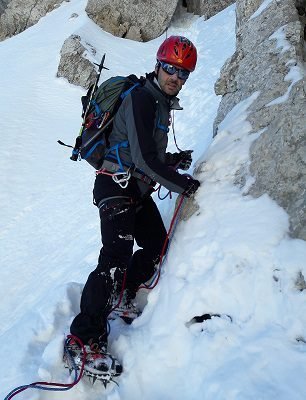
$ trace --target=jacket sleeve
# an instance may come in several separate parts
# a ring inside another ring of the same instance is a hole
[[[159,159],[156,146],[153,137],[155,129],[156,104],[154,97],[144,90],[138,90],[133,92],[126,98],[125,105],[125,117],[131,154],[133,162],[137,168],[141,170],[152,179],[173,192],[182,193],[188,186],[188,178],[180,174],[173,169],[169,167]]]

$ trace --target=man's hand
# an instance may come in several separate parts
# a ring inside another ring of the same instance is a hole
[[[191,153],[194,151],[192,150],[185,150],[187,151],[181,151],[180,153],[176,153],[174,156],[175,156],[175,164],[177,169],[188,170],[190,167],[192,162],[192,158]]]
[[[182,194],[187,197],[189,198],[190,197],[195,193],[200,186],[200,182],[198,180],[191,178],[190,177],[187,188],[185,190]]]

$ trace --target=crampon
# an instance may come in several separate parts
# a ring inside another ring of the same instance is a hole
[[[88,378],[90,382],[95,383],[97,379],[106,387],[108,383],[112,382],[117,383],[114,378],[119,376],[122,372],[122,367],[116,358],[114,357],[103,348],[95,349],[94,350],[88,345],[81,346],[73,337],[69,336],[65,339],[63,360],[65,368],[68,368],[70,372],[75,371],[80,372]]]

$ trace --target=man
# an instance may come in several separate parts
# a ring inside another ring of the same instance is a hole
[[[86,345],[87,353],[85,368],[89,375],[103,376],[109,370],[112,376],[120,374],[122,369],[118,361],[107,352],[107,319],[110,313],[120,303],[132,309],[130,301],[135,297],[138,286],[152,277],[166,238],[166,231],[158,209],[151,196],[153,183],[157,182],[172,191],[183,194],[188,197],[194,193],[200,185],[199,181],[177,173],[176,168],[189,169],[192,160],[190,152],[166,153],[168,138],[170,110],[181,108],[176,97],[196,65],[197,55],[195,46],[185,37],[171,36],[162,43],[157,53],[157,62],[153,73],[147,74],[145,83],[134,89],[123,101],[114,119],[113,131],[110,136],[110,151],[106,156],[101,171],[98,171],[94,188],[94,198],[100,214],[102,240],[103,246],[101,250],[97,267],[89,276],[83,291],[81,301],[81,311],[72,322],[71,333],[79,338]],[[82,360],[77,344],[70,340],[69,346],[75,356],[75,362],[79,367]],[[133,254],[134,239],[140,248]],[[111,174],[122,170],[124,166],[124,172],[112,178]]]

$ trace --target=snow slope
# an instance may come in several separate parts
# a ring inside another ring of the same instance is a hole
[[[190,220],[178,225],[158,286],[150,294],[142,316],[129,327],[118,321],[113,323],[110,341],[111,351],[123,362],[124,370],[119,387],[111,387],[106,391],[97,382],[93,387],[84,380],[70,391],[60,393],[29,390],[18,395],[19,399],[128,400],[193,400],[197,399],[218,400],[301,400],[306,390],[306,318],[305,291],[299,291],[295,282],[300,270],[305,276],[306,242],[288,238],[288,217],[267,195],[255,200],[242,194],[244,190],[233,184],[241,179],[238,171],[248,171],[248,150],[251,143],[259,134],[248,135],[247,108],[256,97],[257,93],[235,107],[223,122],[217,137],[212,143],[212,125],[220,99],[214,95],[213,85],[225,60],[233,53],[235,46],[235,10],[232,6],[208,21],[192,16],[174,20],[169,33],[187,35],[197,46],[199,53],[198,69],[192,74],[180,96],[185,111],[175,113],[175,128],[180,149],[194,149],[194,160],[205,161],[199,168],[202,185],[196,196],[200,209]],[[100,246],[99,220],[97,210],[91,203],[94,172],[86,163],[71,163],[67,150],[56,143],[57,139],[72,143],[80,125],[80,97],[84,91],[56,77],[60,49],[64,40],[72,33],[78,34],[98,49],[97,62],[104,52],[109,69],[103,76],[134,73],[140,75],[153,69],[156,50],[164,37],[143,44],[114,37],[104,32],[89,20],[84,11],[86,0],[71,0],[49,14],[36,25],[15,37],[0,43],[1,66],[0,71],[2,145],[0,149],[1,207],[1,248],[0,290],[2,301],[0,306],[2,354],[0,394],[4,397],[14,387],[40,380],[67,382],[71,379],[61,365],[63,337],[68,333],[71,320],[78,311],[81,290],[89,272],[94,269]],[[209,321],[188,326],[188,320],[208,312],[230,314],[233,320],[215,318]],[[168,227],[174,207],[175,198],[158,203]],[[176,150],[171,139],[169,150]]]

